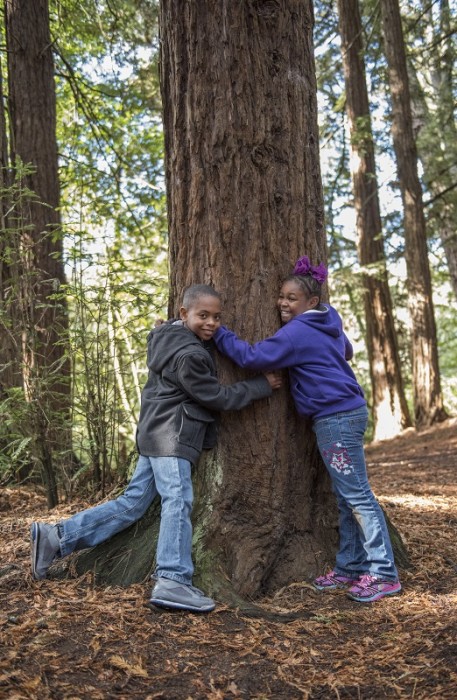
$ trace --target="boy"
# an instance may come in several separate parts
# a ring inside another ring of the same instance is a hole
[[[282,384],[277,374],[268,373],[227,386],[219,384],[209,346],[214,333],[221,326],[221,297],[213,288],[207,285],[193,285],[185,292],[180,313],[180,321],[163,324],[152,330],[148,337],[147,362],[150,374],[142,393],[141,407],[137,433],[137,447],[140,454],[136,469],[126,490],[119,498],[80,512],[56,525],[34,522],[31,527],[32,575],[36,580],[46,578],[47,569],[56,558],[63,557],[77,550],[94,546],[110,538],[142,517],[158,493],[161,498],[161,517],[156,556],[155,584],[150,600],[153,605],[208,613],[215,608],[215,602],[192,585],[193,565],[191,555],[192,534],[191,513],[193,500],[191,466],[196,463],[202,450],[214,447],[216,440],[215,411],[241,409],[256,399],[267,397]]]

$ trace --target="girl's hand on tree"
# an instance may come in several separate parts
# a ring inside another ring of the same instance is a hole
[[[264,375],[268,381],[270,385],[273,390],[278,389],[282,386],[282,377],[280,373],[276,372],[265,372]]]

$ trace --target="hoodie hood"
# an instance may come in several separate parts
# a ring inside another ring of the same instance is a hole
[[[180,350],[192,351],[193,346],[195,346],[195,352],[201,352],[205,347],[202,341],[180,321],[176,321],[172,323],[165,323],[149,332],[147,343],[147,364],[149,369],[160,374],[166,365],[179,354]]]
[[[303,313],[293,318],[289,323],[297,321],[303,323],[308,327],[324,333],[334,338],[339,338],[343,333],[341,318],[331,307],[321,303],[317,309]]]

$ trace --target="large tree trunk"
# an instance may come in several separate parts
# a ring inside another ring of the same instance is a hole
[[[299,2],[187,3],[185,13],[179,0],[163,0],[161,7],[162,56],[161,71],[166,152],[169,217],[172,310],[176,310],[183,288],[192,283],[212,283],[224,295],[224,322],[251,342],[274,332],[280,323],[275,305],[281,278],[289,272],[295,259],[306,252],[316,262],[326,258],[318,148],[316,92],[312,39],[313,18],[311,2]],[[199,463],[196,480],[196,564],[204,585],[214,589],[214,571],[218,571],[242,595],[253,595],[286,583],[315,575],[335,543],[335,512],[310,428],[296,414],[287,390],[242,412],[223,417],[217,451]],[[220,380],[227,383],[244,376],[227,361],[220,362]]]
[[[275,307],[280,281],[300,254],[307,253],[316,261],[325,259],[322,194],[319,165],[312,35],[312,3],[295,2],[187,3],[184,13],[181,0],[163,0],[161,6],[162,82],[170,230],[172,314],[176,313],[184,286],[198,282],[214,284],[224,295],[224,321],[251,341],[274,332],[280,323]],[[239,595],[251,597],[294,581],[313,578],[325,563],[332,564],[337,543],[337,512],[328,477],[318,454],[309,423],[297,417],[287,389],[245,410],[223,416],[217,449],[203,456],[195,472],[194,549],[197,583],[219,598],[240,602]],[[157,502],[140,522],[105,543],[70,560],[70,571],[95,571],[97,580],[122,585],[143,580],[152,572],[152,554],[157,534]],[[220,379],[225,384],[245,375],[226,360],[219,359]]]
[[[411,328],[412,366],[415,421],[418,427],[429,425],[445,419],[446,414],[443,407],[438,360],[436,332],[432,293],[421,185],[418,175],[416,146],[413,132],[409,85],[401,19],[398,0],[381,0],[381,10],[384,40],[392,102],[393,121],[392,132],[404,213],[405,256],[407,269],[408,299]]]
[[[26,172],[21,179],[21,184],[33,192],[36,196],[21,196],[14,214],[17,233],[20,233],[18,251],[21,274],[18,302],[21,319],[22,353],[25,391],[32,407],[37,406],[39,410],[33,413],[33,429],[38,438],[33,442],[35,460],[41,467],[48,494],[48,502],[51,507],[58,501],[53,459],[56,452],[69,454],[70,445],[68,424],[69,412],[69,364],[66,344],[67,330],[67,311],[64,295],[59,293],[64,279],[62,247],[59,213],[59,186],[57,166],[56,119],[54,72],[47,0],[5,0],[6,31],[8,64],[9,106],[12,160],[18,159],[33,168],[31,172]]]
[[[366,337],[372,389],[372,408],[374,427],[374,439],[383,439],[392,437],[412,424],[405,396],[385,260],[375,163],[375,158],[364,60],[363,56],[362,27],[358,0],[338,0],[339,22],[346,91],[346,108],[351,134],[352,176],[357,223],[359,261],[364,271],[364,301],[366,324]]]

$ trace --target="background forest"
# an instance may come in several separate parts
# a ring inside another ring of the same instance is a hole
[[[33,3],[5,0],[5,23],[2,25],[1,88],[3,109],[1,121],[0,341],[0,480],[5,484],[32,480],[44,483],[49,507],[75,494],[104,495],[115,483],[125,480],[133,453],[140,392],[145,379],[145,338],[156,317],[168,313],[167,205],[159,75],[158,3],[151,0],[49,0],[49,23],[43,13],[34,15]],[[457,323],[454,312],[457,292],[456,7],[445,0],[400,1],[408,83],[407,121],[414,143],[402,151],[397,128],[404,90],[396,95],[385,14],[391,2],[314,2],[321,164],[325,201],[330,297],[345,318],[346,330],[356,346],[357,372],[373,410],[371,437],[389,437],[412,423],[422,428],[457,412]],[[379,356],[387,356],[388,334],[397,350],[399,375],[392,380],[400,396],[398,409],[383,414],[383,398],[377,397]],[[13,43],[33,44],[34,35],[48,36],[49,58],[41,73],[35,96],[26,80],[27,60],[20,66]],[[425,226],[417,241],[409,233],[406,176],[416,169],[421,195],[414,198]],[[368,201],[379,203],[379,222],[366,216],[357,170],[362,164],[370,171]],[[438,369],[426,401],[421,401],[425,367]],[[382,284],[389,318],[390,328],[380,328],[388,314],[376,301]],[[351,90],[363,76],[370,113],[363,110],[363,89]],[[417,337],[428,337],[425,351]],[[411,155],[414,168],[404,166]]]

